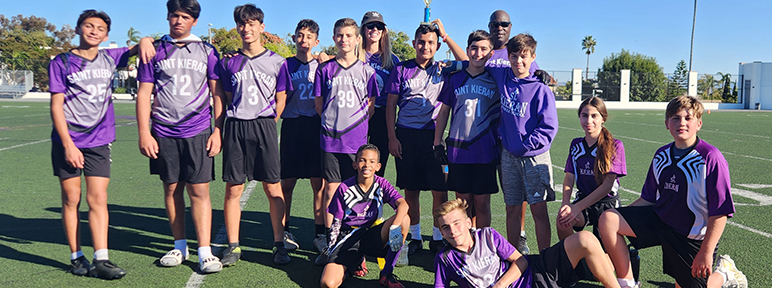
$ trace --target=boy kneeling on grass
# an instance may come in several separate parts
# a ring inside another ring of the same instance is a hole
[[[333,217],[330,233],[329,244],[325,250],[315,261],[317,265],[325,265],[321,279],[321,287],[337,287],[341,285],[347,273],[354,271],[361,262],[363,255],[385,257],[386,263],[380,274],[379,283],[386,287],[405,287],[394,278],[392,273],[409,230],[408,205],[395,188],[385,179],[374,174],[380,169],[379,149],[373,144],[365,144],[358,149],[353,165],[358,175],[342,182],[336,191],[327,210]],[[383,204],[388,204],[397,211],[395,215],[383,221]]]
[[[581,259],[585,259],[591,271],[605,287],[620,287],[613,275],[613,267],[606,257],[599,242],[591,232],[583,231],[570,236],[555,245],[541,251],[540,255],[522,255],[501,235],[495,230],[489,227],[473,230],[471,220],[466,214],[467,204],[463,199],[455,199],[444,203],[434,211],[434,218],[447,245],[440,249],[435,258],[435,267],[436,275],[434,287],[449,287],[451,281],[456,282],[459,287],[566,287],[578,281],[580,272],[575,268]]]

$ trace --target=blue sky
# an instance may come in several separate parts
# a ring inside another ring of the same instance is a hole
[[[592,35],[598,42],[595,53],[590,58],[590,72],[597,71],[603,59],[624,49],[654,57],[666,73],[673,73],[677,61],[684,59],[688,65],[694,1],[688,0],[674,1],[656,0],[634,1],[477,1],[437,0],[431,3],[432,19],[441,18],[451,36],[463,46],[469,33],[477,29],[486,29],[488,18],[493,11],[501,9],[509,13],[513,21],[512,36],[521,32],[530,32],[538,40],[537,61],[542,69],[553,71],[568,71],[586,66],[586,56],[581,48],[581,40],[587,35]],[[702,73],[727,72],[736,75],[739,62],[772,61],[772,0],[731,1],[699,0],[697,7],[697,22],[694,47],[693,70]],[[412,33],[422,19],[424,3],[419,0],[377,1],[290,1],[252,1],[265,12],[266,30],[282,36],[292,32],[299,19],[310,18],[319,22],[321,45],[331,45],[332,24],[339,18],[349,17],[359,21],[366,11],[375,10],[383,14],[389,29]],[[110,40],[124,45],[128,28],[133,27],[145,35],[167,32],[165,1],[158,0],[108,1],[90,1],[73,5],[71,1],[35,0],[30,2],[3,0],[1,13],[8,17],[19,14],[43,17],[58,27],[65,23],[74,26],[78,15],[87,8],[106,11],[113,20]],[[249,2],[219,0],[199,0],[203,9],[193,34],[206,35],[209,22],[215,27],[235,28],[232,16],[233,7]],[[437,58],[445,58],[443,46]]]

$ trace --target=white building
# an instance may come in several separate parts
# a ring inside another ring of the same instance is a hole
[[[745,109],[759,109],[772,110],[772,63],[768,62],[764,63],[760,61],[756,61],[751,63],[739,63],[738,84],[738,102],[743,103]]]

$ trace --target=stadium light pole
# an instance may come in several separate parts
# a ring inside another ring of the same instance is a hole
[[[694,34],[696,22],[696,14],[697,4],[697,0],[694,0],[694,5],[693,24],[691,38],[690,55],[689,70],[687,71],[692,71],[693,48],[694,44]]]
[[[208,25],[208,40],[209,44],[212,44],[211,31],[213,25],[210,22]]]

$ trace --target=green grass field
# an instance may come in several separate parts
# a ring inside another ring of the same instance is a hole
[[[255,187],[244,208],[240,243],[246,250],[241,262],[218,273],[204,276],[196,274],[197,260],[195,254],[182,267],[162,268],[157,266],[157,259],[174,246],[164,210],[161,183],[156,176],[149,175],[147,159],[138,152],[134,103],[122,102],[115,104],[118,140],[112,146],[112,178],[109,189],[110,229],[109,233],[110,259],[129,273],[122,280],[112,281],[73,276],[67,273],[69,254],[60,219],[60,196],[58,180],[52,175],[50,160],[50,141],[51,125],[47,102],[0,101],[0,287],[74,287],[97,286],[166,287],[317,287],[322,268],[312,264],[316,254],[312,249],[313,225],[309,181],[300,180],[296,188],[290,225],[302,248],[291,254],[292,264],[277,267],[271,260],[272,240],[268,207],[260,184]],[[772,113],[749,111],[714,111],[703,116],[704,125],[698,136],[721,149],[729,163],[737,212],[727,225],[720,244],[719,254],[730,254],[749,279],[751,287],[772,287],[772,277],[768,270],[772,261],[772,228],[768,225],[772,220],[772,175],[770,168],[772,164]],[[625,190],[620,194],[624,205],[637,198],[655,149],[673,140],[664,126],[664,111],[612,110],[607,126],[615,137],[623,141],[626,149],[628,175],[620,180]],[[570,139],[583,136],[574,110],[559,110],[560,130],[551,149],[555,184],[561,184]],[[395,273],[407,287],[431,287],[433,283],[433,255],[425,251],[410,257],[410,266],[395,269]],[[672,278],[662,274],[659,247],[640,251],[643,287],[674,287]],[[218,179],[211,184],[213,215],[212,231],[215,243],[225,243],[224,238],[216,239],[223,226],[223,208],[224,183]],[[364,279],[347,278],[344,287],[380,287],[377,282],[378,269],[374,259],[369,259],[370,274]],[[505,234],[503,199],[500,192],[492,197],[493,227]],[[92,250],[84,195],[81,208],[83,252],[91,259]],[[422,227],[424,235],[431,235],[430,192],[422,195]],[[526,225],[530,247],[536,248],[532,219],[528,215]],[[191,252],[195,253],[195,234],[188,215],[188,230]],[[385,177],[393,182],[396,175],[391,160]],[[556,215],[560,200],[549,204],[550,215]],[[598,287],[599,283],[580,283],[577,287]],[[217,176],[222,171],[217,156]],[[552,244],[557,242],[554,226]]]

